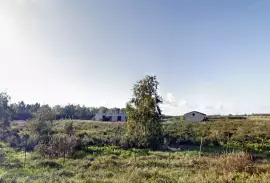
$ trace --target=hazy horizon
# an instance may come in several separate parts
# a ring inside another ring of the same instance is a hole
[[[0,0],[0,91],[6,91],[12,98],[12,102],[25,101],[26,103],[57,104],[64,105],[69,103],[89,106],[124,107],[127,101],[131,98],[133,84],[147,74],[154,74],[160,82],[160,93],[165,102],[162,106],[163,112],[168,115],[178,115],[195,110],[208,114],[221,114],[270,113],[270,87],[268,83],[270,63],[270,39],[268,35],[270,31],[269,17],[270,1],[262,0],[216,1],[212,0],[200,1],[175,0],[169,1],[152,0],[124,1],[116,0],[112,1],[102,0],[79,1],[29,0]]]

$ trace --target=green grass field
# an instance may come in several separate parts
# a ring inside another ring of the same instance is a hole
[[[73,157],[68,159],[64,162],[63,158],[53,159],[46,159],[41,157],[35,153],[27,153],[25,167],[24,166],[24,153],[15,151],[9,148],[3,146],[2,151],[8,154],[5,158],[5,162],[1,164],[0,172],[3,182],[82,182],[131,182],[129,183],[143,182],[198,182],[269,182],[270,176],[269,172],[270,168],[270,164],[268,160],[258,161],[254,161],[246,154],[242,152],[238,153],[233,153],[225,155],[216,155],[206,154],[200,157],[197,151],[169,152],[157,152],[141,150],[123,150],[116,147],[109,146],[105,147],[99,147],[93,146],[88,148],[88,152],[77,151]]]
[[[83,121],[74,121],[75,132],[77,136],[83,135],[87,135],[93,139],[93,145],[89,145],[85,150],[78,150],[70,157],[65,160],[62,158],[46,158],[42,157],[36,152],[28,152],[25,159],[25,155],[23,151],[14,149],[9,147],[5,143],[1,143],[1,155],[2,153],[0,168],[0,182],[75,182],[107,182],[118,183],[161,182],[180,183],[192,182],[196,183],[200,182],[205,183],[224,182],[250,182],[267,183],[270,179],[270,163],[268,157],[269,148],[265,148],[263,151],[247,150],[238,149],[233,145],[226,153],[224,147],[232,144],[228,143],[223,146],[211,145],[210,137],[219,141],[221,137],[212,137],[215,131],[220,132],[235,132],[231,136],[232,142],[236,142],[243,137],[236,138],[240,129],[245,130],[244,126],[250,129],[250,125],[256,129],[251,129],[245,135],[254,135],[254,139],[256,139],[267,131],[270,121],[257,119],[250,119],[243,121],[226,121],[211,122],[192,126],[192,123],[185,124],[169,123],[164,125],[165,133],[173,137],[181,139],[179,145],[177,151],[156,151],[133,149],[123,149],[112,144],[124,136],[125,123],[114,123]],[[202,154],[198,152],[197,135],[198,126],[205,127],[211,132],[205,138]],[[64,123],[69,120],[64,120],[55,122],[55,131],[62,131]],[[26,130],[23,123],[13,123],[12,128]],[[246,141],[246,145],[259,143],[252,140]],[[94,144],[98,142],[105,143],[104,145]],[[261,129],[260,134],[255,130]],[[189,132],[195,132],[188,136]],[[264,144],[268,144],[267,139]],[[211,129],[207,128],[211,125]]]

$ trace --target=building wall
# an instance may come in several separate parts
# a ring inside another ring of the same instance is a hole
[[[122,121],[127,121],[127,118],[125,114],[123,115],[122,116]]]
[[[103,116],[106,114],[100,113],[99,113],[95,115],[95,120],[98,121],[102,121],[103,120]]]
[[[206,116],[206,115],[201,114],[196,112],[191,112],[189,113],[188,113],[184,115],[185,121],[195,122],[199,122],[204,120]]]
[[[112,116],[112,121],[117,122],[118,120],[118,116],[121,116],[121,121],[126,121],[126,117],[125,114],[115,114],[113,115]]]
[[[126,121],[126,116],[127,115],[123,114],[121,116],[121,121],[124,121],[122,122]]]
[[[116,122],[117,121],[117,117],[119,116],[113,115],[111,119],[113,119],[110,121]]]
[[[126,121],[126,115],[123,113],[118,114],[114,113],[105,114],[103,113],[98,113],[97,115],[96,113],[94,120],[99,121],[103,121],[103,116],[110,117],[111,117],[111,121],[113,122],[117,122],[118,120],[118,116],[121,116],[121,121]]]

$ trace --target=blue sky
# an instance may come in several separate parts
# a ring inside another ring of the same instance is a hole
[[[270,33],[270,1],[262,0],[219,0],[173,0],[169,1],[159,0],[112,0],[91,0],[87,1],[79,0],[74,1],[62,0],[0,0],[0,90],[6,90],[11,95],[13,103],[22,100],[28,103],[40,102],[52,105],[72,103],[93,106],[124,107],[132,94],[131,90],[134,83],[146,74],[156,74],[160,83],[160,93],[164,99],[163,110],[166,114],[179,115],[194,109],[209,114],[216,114],[270,112],[270,87],[269,83],[270,73]]]

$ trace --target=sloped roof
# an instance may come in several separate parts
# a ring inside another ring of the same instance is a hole
[[[206,114],[196,111],[193,111],[189,112],[185,114],[184,115],[192,113],[198,113],[202,115],[206,115]]]

